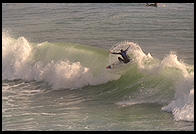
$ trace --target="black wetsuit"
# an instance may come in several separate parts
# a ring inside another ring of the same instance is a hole
[[[147,2],[146,6],[152,6],[157,7],[158,6],[157,3],[152,4],[148,4]]]
[[[120,54],[123,58],[123,59],[120,57],[118,57],[119,61],[124,63],[128,63],[130,60],[127,54],[126,54],[129,47],[124,51],[122,51],[118,53],[113,52],[112,54]]]

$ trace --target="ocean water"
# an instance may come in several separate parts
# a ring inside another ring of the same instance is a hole
[[[162,130],[190,131],[194,130],[194,15],[194,3],[159,3],[157,7],[149,7],[144,3],[38,3],[2,3],[2,118],[2,131],[11,130],[54,130],[61,131],[65,130],[93,131],[97,130],[148,131]],[[121,49],[125,49],[130,46],[127,52],[132,61],[125,65],[121,64],[116,66],[112,69],[106,69],[106,66],[118,61],[118,55],[111,55],[109,51],[117,52]]]

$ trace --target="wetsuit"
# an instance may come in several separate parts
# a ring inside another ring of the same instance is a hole
[[[121,57],[118,57],[118,59],[120,62],[127,63],[131,60],[129,58],[128,55],[126,54],[128,49],[130,46],[125,51],[122,50],[121,52],[117,53],[114,52],[112,54],[120,54],[122,56],[122,58]],[[122,59],[122,58],[124,58]]]
[[[148,4],[147,2],[146,6],[152,6],[157,7],[157,3],[152,4]]]

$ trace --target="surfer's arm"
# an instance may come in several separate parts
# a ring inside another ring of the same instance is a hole
[[[112,54],[120,54],[122,53],[110,52]]]
[[[128,50],[130,46],[125,50],[126,52]]]

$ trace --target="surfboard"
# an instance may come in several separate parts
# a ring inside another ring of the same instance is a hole
[[[115,62],[110,65],[106,66],[106,69],[112,69],[117,68],[122,65],[124,64],[124,63],[117,61],[119,62]]]
[[[134,62],[134,60],[132,58],[128,63],[124,63],[119,61],[113,63],[107,66],[106,65],[106,69],[113,69],[123,67],[129,64],[133,64]]]

